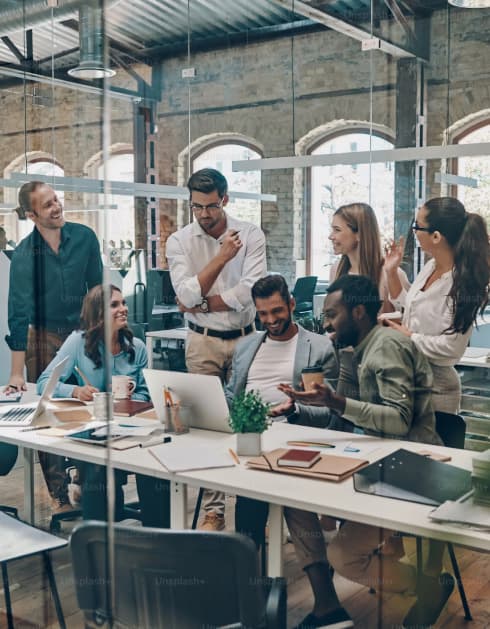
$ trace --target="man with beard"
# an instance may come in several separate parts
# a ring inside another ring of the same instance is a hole
[[[238,339],[253,332],[255,313],[250,291],[254,282],[266,274],[265,237],[260,228],[248,222],[235,219],[224,211],[228,201],[228,188],[226,178],[216,170],[207,168],[196,172],[189,178],[190,206],[195,220],[170,236],[166,244],[166,253],[172,282],[181,311],[185,313],[189,328],[186,346],[186,365],[189,372],[217,375],[225,382],[229,379],[233,352]],[[202,530],[214,531],[224,529],[224,493],[206,491],[204,503],[205,517],[198,527]]]
[[[225,390],[227,400],[230,405],[234,396],[244,391],[257,390],[266,403],[272,404],[271,416],[286,416],[289,422],[318,427],[341,428],[338,417],[327,409],[297,404],[278,390],[278,384],[286,382],[295,387],[299,387],[301,383],[301,373],[304,367],[320,366],[326,378],[335,381],[339,373],[330,338],[307,331],[291,320],[295,302],[283,277],[279,275],[271,275],[256,282],[252,288],[252,295],[260,321],[266,330],[262,333],[249,336],[238,343],[233,358],[231,378]],[[264,534],[268,513],[268,504],[257,500],[237,496],[235,516],[235,530],[251,537],[259,548],[264,542]],[[293,536],[300,561],[305,557],[311,557],[316,541],[301,535],[301,524],[304,512],[285,507],[284,515]],[[307,577],[317,579],[320,572],[323,592],[327,591],[330,600],[336,596],[326,564],[318,569],[316,560],[311,572],[307,567]],[[341,618],[348,617],[342,609]],[[323,541],[323,535],[320,528],[319,535]],[[324,584],[323,576],[330,580]],[[325,551],[322,545],[323,557]],[[299,524],[295,524],[299,517]]]
[[[409,338],[377,323],[377,317],[381,304],[377,287],[368,277],[344,275],[328,287],[324,307],[325,328],[339,347],[353,346],[354,372],[358,375],[359,399],[351,399],[335,392],[325,385],[314,385],[314,391],[296,391],[287,383],[279,388],[297,402],[326,407],[338,413],[371,435],[436,444],[442,444],[435,430],[435,418],[431,401],[432,374],[426,358]],[[329,616],[339,603],[324,586],[332,580],[326,577],[327,556],[332,567],[344,577],[367,586],[379,588],[379,574],[383,575],[383,590],[417,595],[417,601],[404,622],[405,627],[432,625],[439,615],[454,587],[452,575],[445,574],[435,577],[423,574],[418,582],[415,567],[398,561],[404,553],[399,537],[392,531],[348,521],[342,525],[326,552],[316,513],[299,512],[303,515],[294,522],[300,529],[292,532],[293,539],[304,537],[312,540],[312,551],[307,570],[317,567],[316,578],[311,581],[315,598],[314,610],[299,626],[303,628],[329,626]],[[323,580],[319,565],[324,567]]]
[[[24,183],[19,192],[19,205],[18,212],[21,219],[29,218],[35,224],[32,233],[22,240],[14,251],[11,262],[8,304],[8,317],[10,334],[5,339],[11,350],[11,373],[6,391],[10,392],[26,390],[24,367],[29,382],[35,382],[72,331],[78,328],[82,301],[88,290],[102,282],[102,263],[99,244],[95,234],[88,226],[64,221],[63,207],[54,190],[48,185],[40,181]],[[54,513],[72,510],[67,490],[64,457],[39,451],[39,459],[52,501]]]

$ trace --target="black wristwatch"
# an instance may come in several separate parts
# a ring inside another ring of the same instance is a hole
[[[209,311],[209,304],[207,299],[205,298],[204,297],[199,305],[199,307],[202,313],[208,313]]]
[[[296,403],[294,403],[291,409],[286,413],[284,415],[286,418],[288,423],[294,424],[298,422],[299,418],[298,408]]]

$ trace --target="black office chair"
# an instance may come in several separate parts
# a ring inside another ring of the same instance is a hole
[[[110,610],[107,573],[107,524],[98,522],[86,522],[75,529],[70,540],[78,604],[84,613],[86,623],[102,624],[107,618],[113,625],[149,629],[201,629],[205,627],[245,627],[283,629],[286,625],[286,585],[284,579],[263,579],[259,576],[255,545],[247,537],[227,533],[184,531],[114,526],[114,592],[115,608]]]
[[[0,476],[6,476],[14,466],[16,462],[18,454],[18,448],[14,445],[1,442],[0,445]],[[14,507],[6,505],[0,505],[0,511],[4,512],[17,518],[18,516],[18,510]]]
[[[292,294],[296,302],[295,313],[299,315],[304,313],[313,311],[313,297],[317,282],[317,276],[306,276],[297,279],[294,287],[292,291]]]

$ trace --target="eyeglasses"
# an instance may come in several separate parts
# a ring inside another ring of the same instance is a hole
[[[190,209],[196,213],[200,213],[206,210],[211,211],[209,212],[217,211],[221,209],[223,204],[223,199],[218,203],[214,203],[206,205],[202,205],[195,203],[190,203]]]
[[[414,220],[412,226],[412,230],[415,231],[420,231],[428,233],[433,233],[434,230],[428,227],[425,227],[419,226],[416,220]]]

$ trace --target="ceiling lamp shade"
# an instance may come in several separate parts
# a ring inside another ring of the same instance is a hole
[[[79,10],[79,31],[80,53],[80,61],[77,67],[68,70],[68,74],[73,77],[80,79],[96,79],[107,78],[115,75],[115,71],[110,68],[104,66],[104,37],[102,8],[97,1],[90,0],[81,4]]]
[[[490,8],[490,0],[448,0],[449,4],[457,7],[464,8]]]

